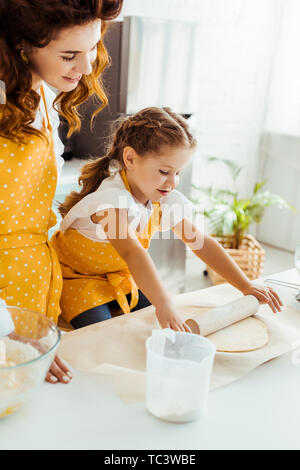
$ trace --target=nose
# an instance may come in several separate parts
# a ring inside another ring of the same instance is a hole
[[[81,56],[80,61],[77,68],[79,73],[84,75],[88,75],[92,73],[92,64],[90,58],[91,57],[87,54],[88,55],[82,55],[82,58]]]
[[[178,176],[174,174],[175,175],[171,175],[171,173],[168,177],[168,183],[170,186],[170,187],[172,190],[177,186],[178,182]]]

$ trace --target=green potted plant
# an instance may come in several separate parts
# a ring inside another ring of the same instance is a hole
[[[265,253],[261,246],[254,237],[248,234],[249,226],[254,223],[259,224],[268,206],[276,206],[282,209],[288,209],[296,212],[295,208],[289,204],[281,197],[268,191],[263,189],[267,181],[265,180],[255,184],[252,194],[246,199],[240,198],[237,189],[237,180],[243,168],[239,166],[233,161],[214,157],[210,157],[207,164],[216,163],[224,165],[229,171],[232,182],[230,189],[226,188],[200,187],[193,185],[193,188],[198,197],[193,199],[195,204],[204,204],[208,208],[203,212],[208,221],[208,227],[209,231],[224,247],[246,273],[251,280],[261,276]],[[222,281],[215,273],[208,269],[208,271],[214,283],[218,283]]]

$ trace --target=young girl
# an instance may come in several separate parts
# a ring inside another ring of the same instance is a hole
[[[190,160],[196,147],[196,142],[189,130],[186,121],[168,108],[147,108],[122,122],[115,134],[107,155],[83,166],[79,182],[82,186],[81,192],[72,192],[59,208],[63,218],[59,231],[54,234],[52,240],[60,261],[63,275],[63,288],[61,302],[62,315],[73,327],[78,328],[110,318],[112,309],[119,305],[125,314],[152,304],[156,307],[156,315],[161,326],[183,331],[190,331],[174,310],[171,298],[168,294],[147,251],[151,238],[157,230],[173,230],[202,260],[245,295],[250,294],[256,296],[260,302],[269,304],[274,312],[280,311],[281,302],[275,291],[267,287],[253,285],[221,246],[212,238],[203,234],[186,214],[190,212],[191,203],[176,189],[181,173]]]

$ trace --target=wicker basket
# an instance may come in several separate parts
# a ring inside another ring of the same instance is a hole
[[[231,255],[235,261],[251,281],[258,278],[262,275],[265,257],[265,251],[253,236],[249,235],[244,236],[238,249],[231,249],[233,237],[229,236],[219,237],[214,237],[223,247],[229,255]],[[215,285],[227,282],[209,267],[207,267],[207,271],[211,280]]]

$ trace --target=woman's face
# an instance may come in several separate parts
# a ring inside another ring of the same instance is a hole
[[[25,52],[30,60],[29,67],[31,67],[33,78],[33,88],[38,89],[42,80],[62,92],[69,92],[75,89],[83,75],[89,75],[92,71],[92,64],[95,60],[97,56],[97,46],[101,38],[101,20],[96,20],[84,25],[71,27],[60,31],[55,39],[50,42],[45,48],[28,47],[24,46]]]

